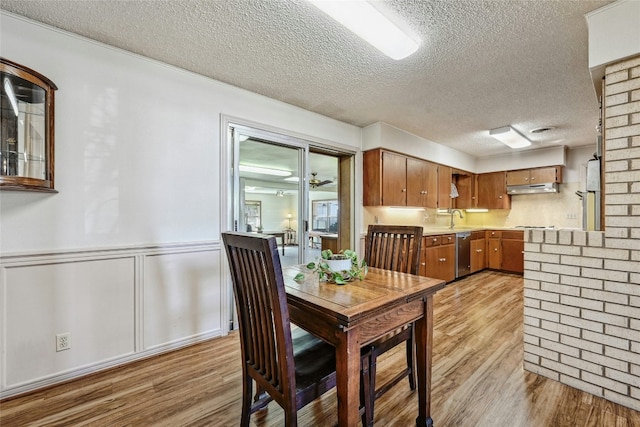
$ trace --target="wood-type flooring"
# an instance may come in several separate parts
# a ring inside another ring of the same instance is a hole
[[[432,404],[432,415],[435,427],[534,427],[547,426],[640,427],[640,413],[523,370],[523,280],[521,276],[491,271],[484,271],[450,284],[435,296]],[[241,376],[239,342],[237,332],[225,337],[216,339],[0,402],[0,427],[48,426],[237,426],[240,418]],[[375,423],[380,426],[414,426],[417,412],[417,393],[410,391],[407,382],[402,382],[376,402]],[[333,426],[337,423],[335,390],[300,410],[298,418],[300,426]],[[276,403],[250,417],[252,426],[283,426],[283,413]],[[397,349],[381,357],[378,370],[382,382],[390,364],[404,363],[404,349]]]

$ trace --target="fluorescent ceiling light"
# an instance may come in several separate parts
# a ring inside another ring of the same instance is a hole
[[[292,172],[277,169],[273,169],[254,166],[246,165],[239,165],[239,170],[242,172],[248,172],[253,173],[270,175],[277,176],[290,176]]]
[[[17,118],[19,115],[19,111],[17,101],[17,99],[10,81],[6,76],[4,79],[4,88],[10,101],[12,107],[15,115]]]
[[[414,53],[418,47],[421,40],[416,40],[404,32],[367,1],[363,0],[336,1],[318,0],[307,0],[312,4],[382,52],[393,59],[400,60]]]
[[[297,182],[299,182],[299,177],[293,176],[294,177],[289,177],[284,179],[284,181]]]
[[[470,213],[484,213],[489,211],[488,209],[484,208],[468,208],[470,209],[465,209],[465,212]]]
[[[504,127],[490,130],[489,135],[503,143],[508,146],[512,148],[520,148],[525,147],[531,145],[531,142],[526,138],[510,126]]]

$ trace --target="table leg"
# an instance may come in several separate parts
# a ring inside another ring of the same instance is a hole
[[[430,411],[431,395],[432,355],[433,329],[433,299],[431,295],[425,300],[424,316],[415,322],[416,359],[416,365],[419,406],[419,414],[416,420],[417,427],[429,427],[433,426],[433,422]]]
[[[357,328],[340,333],[340,341],[336,349],[336,372],[338,408],[338,426],[353,426],[357,425],[359,421],[360,389],[360,349],[358,332]]]

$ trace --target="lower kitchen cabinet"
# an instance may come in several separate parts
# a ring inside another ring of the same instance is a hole
[[[440,279],[449,282],[455,279],[455,234],[447,234],[445,235],[436,235],[424,236],[422,245],[421,256],[420,275]]]
[[[524,236],[523,231],[517,230],[500,230],[496,231],[486,231],[487,249],[487,268],[517,273],[523,273],[524,269]]]
[[[486,246],[485,231],[474,231],[472,233],[470,245],[471,255],[471,265],[470,272],[473,273],[485,269],[487,265],[486,256]]]
[[[501,238],[502,256],[500,269],[508,272],[523,273],[524,271],[524,236],[523,231],[517,230],[503,230]]]

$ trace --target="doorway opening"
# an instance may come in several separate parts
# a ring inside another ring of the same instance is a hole
[[[229,124],[229,130],[233,148],[231,157],[232,183],[232,226],[234,230],[260,233],[275,236],[283,267],[317,260],[322,249],[331,249],[334,253],[351,247],[354,227],[353,220],[353,191],[354,153],[319,146],[311,141],[243,126]]]

